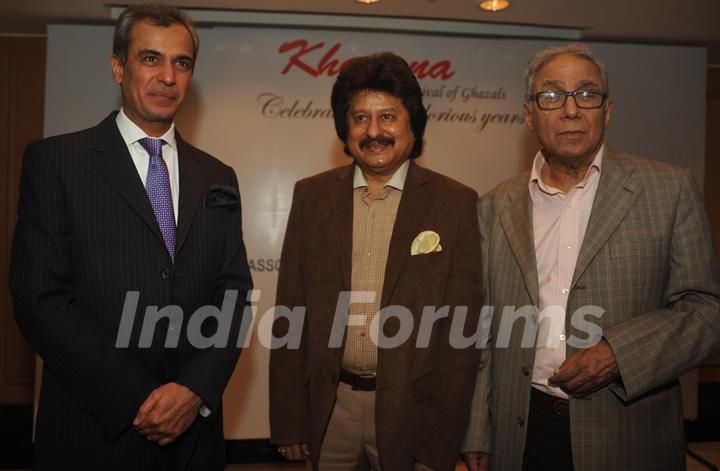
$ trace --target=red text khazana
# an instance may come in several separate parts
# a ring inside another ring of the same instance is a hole
[[[294,68],[299,69],[313,77],[324,75],[331,77],[337,75],[342,67],[349,59],[341,61],[336,57],[342,45],[338,42],[325,51],[323,55],[316,61],[317,55],[312,53],[323,52],[325,45],[324,41],[312,45],[304,39],[284,42],[278,49],[279,54],[291,54],[286,65],[280,72],[284,75]],[[410,62],[410,67],[414,74],[420,79],[430,78],[434,79],[447,80],[455,75],[451,61],[447,60],[432,62],[428,60]]]

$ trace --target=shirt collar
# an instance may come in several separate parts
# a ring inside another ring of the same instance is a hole
[[[535,183],[545,192],[551,194],[559,193],[560,191],[545,184],[541,178],[542,170],[547,163],[545,156],[542,153],[542,151],[538,151],[534,159],[531,172],[529,183],[531,185]],[[581,188],[585,186],[593,173],[601,173],[605,145],[603,143],[597,152],[590,166],[583,179],[575,185],[575,188]]]
[[[125,114],[123,108],[121,108],[116,118],[116,123],[125,143],[128,147],[135,143],[139,140],[146,137],[150,137]],[[176,150],[177,149],[175,136],[174,121],[168,130],[161,136],[159,138],[163,140],[171,147]]]
[[[404,189],[404,185],[409,169],[410,163],[409,158],[398,168],[389,180],[385,183],[385,187],[389,186],[401,191]],[[365,187],[368,187],[367,182],[359,166],[355,165],[354,169],[353,186],[354,189]]]

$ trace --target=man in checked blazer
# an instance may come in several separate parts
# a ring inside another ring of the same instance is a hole
[[[528,64],[524,110],[527,124],[542,146],[530,171],[505,181],[480,199],[479,213],[485,286],[485,302],[494,308],[491,333],[493,347],[492,392],[485,387],[487,380],[479,380],[465,450],[473,451],[491,423],[493,435],[492,469],[503,471],[535,470],[616,471],[681,470],[685,468],[682,407],[678,377],[720,351],[720,287],[718,271],[702,200],[689,171],[618,152],[603,144],[612,109],[605,69],[584,45],[572,44],[538,52]],[[466,453],[471,465],[475,454]]]
[[[274,334],[276,338],[300,337],[299,341],[272,349],[270,363],[270,405],[271,439],[289,459],[309,458],[313,469],[324,471],[374,471],[454,470],[465,431],[480,353],[473,342],[452,344],[451,324],[455,321],[455,337],[471,337],[477,327],[480,287],[479,234],[475,222],[476,193],[459,183],[415,164],[413,159],[421,154],[427,117],[420,87],[407,63],[395,54],[384,53],[354,59],[342,69],[334,86],[331,99],[337,133],[355,163],[298,181],[295,190],[282,253],[276,304],[295,311],[276,316]],[[343,293],[371,294],[342,307]],[[381,336],[398,341],[396,345],[383,341]]]
[[[236,343],[246,294],[252,287],[241,231],[241,209],[234,170],[185,142],[174,129],[173,118],[184,99],[197,55],[198,41],[193,25],[185,15],[170,6],[129,6],[119,19],[114,36],[112,73],[122,92],[122,110],[112,113],[96,127],[75,133],[53,137],[29,145],[23,160],[18,221],[12,251],[11,284],[16,319],[25,336],[44,362],[37,421],[34,470],[221,470],[225,466],[221,397],[240,353]],[[190,318],[200,306],[210,315],[201,326]]]

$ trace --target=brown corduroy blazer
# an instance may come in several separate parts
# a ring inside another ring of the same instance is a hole
[[[457,306],[468,306],[464,335],[469,338],[477,329],[480,280],[479,233],[476,224],[476,192],[448,178],[417,166],[413,161],[410,166],[395,223],[387,262],[381,306],[400,305],[412,312],[414,324],[409,340],[393,349],[379,349],[377,370],[376,421],[377,442],[383,470],[410,471],[417,460],[439,471],[454,470],[469,416],[470,405],[480,353],[475,347],[455,349],[449,345],[449,328]],[[353,209],[353,164],[302,180],[296,184],[282,255],[276,305],[307,307],[300,349],[272,349],[270,364],[270,413],[272,442],[278,444],[309,443],[311,460],[316,471],[326,426],[333,410],[344,348],[328,348],[339,292],[351,290],[351,264]],[[423,306],[443,307],[450,306],[450,315],[435,322],[428,348],[415,348]],[[433,230],[440,235],[442,252],[411,256],[410,247],[416,236],[423,230]],[[384,325],[384,333],[391,338],[399,329],[399,319],[391,318]],[[275,337],[282,337],[287,330],[288,320],[279,317],[274,328]]]

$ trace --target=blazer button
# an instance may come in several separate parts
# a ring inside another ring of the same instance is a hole
[[[170,278],[171,272],[170,268],[165,268],[161,273],[161,277],[162,279],[166,279]]]
[[[527,366],[523,366],[522,368],[522,372],[524,376],[529,376],[530,372],[529,368]]]
[[[522,417],[518,417],[517,420],[517,424],[520,426],[524,426],[525,422],[525,421]]]

